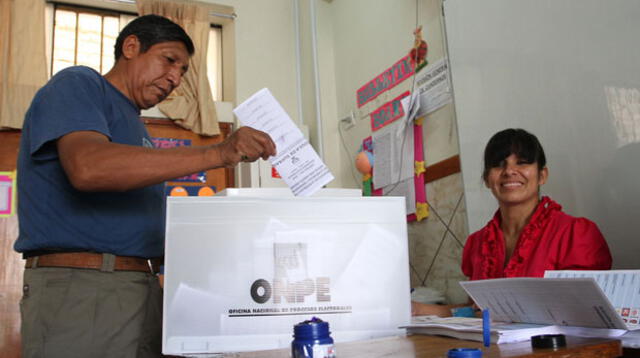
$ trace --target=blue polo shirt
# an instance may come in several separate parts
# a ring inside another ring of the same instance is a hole
[[[14,246],[17,252],[44,250],[91,251],[102,253],[149,258],[163,256],[165,214],[165,200],[162,184],[124,192],[84,192],[76,190],[69,181],[60,163],[55,140],[73,131],[94,131],[104,134],[114,143],[152,147],[152,143],[146,129],[139,119],[140,111],[133,103],[96,71],[88,67],[78,66],[62,70],[37,92],[25,117],[18,159],[18,198],[19,236]]]

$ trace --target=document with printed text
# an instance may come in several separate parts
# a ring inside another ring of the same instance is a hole
[[[561,278],[506,278],[461,282],[460,284],[479,307],[490,310],[492,320],[507,322],[517,322],[554,325],[617,329],[628,329],[626,325],[593,278],[575,278],[571,279]]]
[[[237,107],[233,111],[243,125],[268,133],[276,144],[277,155],[268,159],[296,196],[309,196],[334,179],[333,175],[295,124],[266,87],[253,95]]]
[[[640,270],[556,270],[545,272],[545,278],[584,278],[589,277],[593,278],[612,304],[614,308],[626,324],[628,328],[632,330],[640,328]]]

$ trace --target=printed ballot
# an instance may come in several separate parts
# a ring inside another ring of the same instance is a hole
[[[608,270],[604,271],[600,270],[561,270],[549,271],[545,271],[545,278],[585,278],[589,277],[593,278],[609,300],[617,313],[622,319],[629,330],[634,330],[640,328],[640,270]]]
[[[460,284],[479,307],[491,310],[492,318],[498,321],[597,328],[616,329],[626,330],[627,326],[616,312],[606,296],[597,284],[593,278],[577,278],[573,279],[559,278],[504,278],[462,282]]]
[[[542,334],[563,334],[573,336],[615,338],[620,339],[624,347],[640,348],[640,330],[638,324],[638,318],[640,307],[640,270],[583,271],[579,270],[545,271],[545,278],[507,278],[460,282],[464,289],[479,307],[490,310],[493,320],[490,326],[490,334],[491,342],[499,344],[527,340],[533,335]],[[431,316],[420,316],[412,318],[412,323],[405,327],[411,334],[436,334],[471,340],[482,341],[483,328],[481,318],[442,318]]]
[[[233,111],[243,125],[268,133],[276,144],[277,155],[268,159],[296,196],[310,196],[335,178],[331,173],[302,133],[267,88],[263,88],[238,106]]]

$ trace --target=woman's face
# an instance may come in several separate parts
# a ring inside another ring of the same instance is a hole
[[[527,163],[519,159],[515,154],[511,154],[501,162],[501,165],[490,169],[484,183],[491,191],[500,204],[513,205],[529,202],[533,200],[537,202],[538,198],[539,186],[545,184],[548,176],[548,171],[546,167],[539,171],[537,163]]]

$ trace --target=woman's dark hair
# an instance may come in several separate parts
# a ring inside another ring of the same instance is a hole
[[[542,147],[536,136],[523,129],[517,129],[509,128],[501,131],[493,135],[486,146],[484,154],[484,169],[482,177],[485,181],[491,168],[499,167],[503,165],[503,161],[513,153],[521,160],[530,164],[537,163],[539,171],[546,166],[546,158]]]
[[[153,45],[164,42],[178,41],[183,43],[188,51],[189,55],[194,55],[195,49],[192,41],[182,27],[170,20],[164,17],[156,15],[145,15],[135,19],[124,27],[118,36],[115,46],[115,58],[116,62],[122,55],[122,47],[125,39],[131,35],[135,35],[138,39],[141,45],[141,52],[144,53]]]

